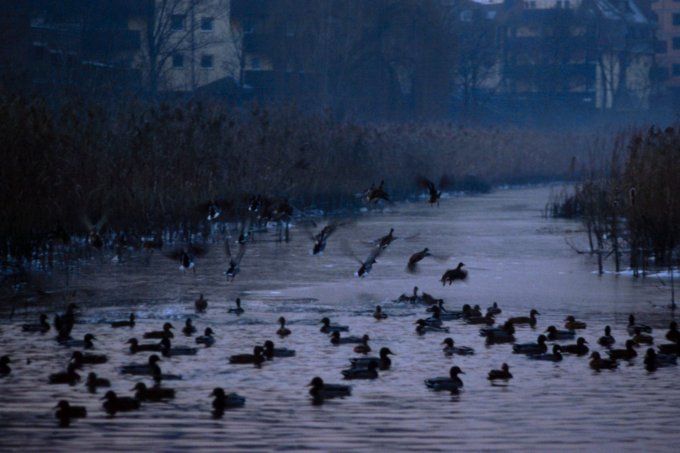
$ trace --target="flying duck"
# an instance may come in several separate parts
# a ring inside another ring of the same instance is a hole
[[[457,280],[466,280],[468,273],[466,270],[462,269],[465,263],[459,262],[458,266],[454,269],[450,269],[445,271],[440,280],[444,287],[447,283],[450,285]]]

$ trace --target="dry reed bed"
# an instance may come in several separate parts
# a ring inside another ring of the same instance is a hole
[[[398,199],[416,192],[415,175],[424,174],[434,180],[445,174],[460,182],[467,174],[492,185],[564,178],[581,139],[566,134],[509,128],[476,129],[458,127],[449,123],[405,124],[365,124],[336,121],[329,115],[306,115],[293,107],[233,109],[217,104],[196,103],[152,105],[130,100],[106,106],[72,98],[56,107],[39,98],[0,98],[0,144],[2,150],[0,176],[0,257],[27,257],[44,242],[46,233],[60,226],[73,234],[85,234],[84,216],[94,221],[106,214],[108,232],[127,230],[142,234],[180,226],[191,229],[204,217],[198,206],[212,200],[242,201],[247,193],[288,198],[297,208],[318,207],[329,209],[357,205],[356,193],[384,179],[387,190]]]

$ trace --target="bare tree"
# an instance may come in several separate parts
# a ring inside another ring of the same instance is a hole
[[[184,53],[189,56],[191,67],[191,84],[192,90],[196,85],[195,71],[196,61],[196,56],[199,50],[219,43],[221,38],[213,34],[198,33],[203,26],[200,22],[203,18],[222,19],[226,20],[229,14],[228,5],[228,0],[149,0],[146,4],[146,26],[144,31],[142,64],[146,77],[146,81],[149,92],[153,96],[157,95],[158,91],[166,87],[167,81],[167,73],[170,68],[172,58],[179,53]]]

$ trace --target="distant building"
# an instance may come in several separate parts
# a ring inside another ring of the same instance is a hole
[[[680,105],[680,3],[676,0],[656,0],[651,2],[651,8],[656,15],[657,19],[657,28],[656,32],[657,42],[657,49],[656,59],[659,70],[659,77],[663,88],[673,104]]]
[[[143,72],[148,89],[153,92],[193,92],[199,88],[224,79],[234,79],[239,73],[235,39],[232,34],[229,19],[230,0],[169,0],[162,2],[155,0],[145,0],[146,6],[144,13],[135,17],[131,17],[128,24],[130,29],[138,31],[141,37],[142,44],[133,64]]]

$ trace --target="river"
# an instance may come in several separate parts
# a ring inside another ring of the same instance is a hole
[[[228,265],[220,237],[196,263],[196,272],[181,273],[176,263],[156,253],[146,265],[140,251],[115,264],[109,254],[97,255],[69,276],[69,291],[41,301],[17,302],[1,307],[0,353],[11,356],[12,373],[0,379],[0,451],[9,451],[413,451],[675,451],[680,438],[677,428],[680,399],[677,366],[647,373],[640,357],[611,371],[595,372],[588,367],[588,358],[566,355],[561,362],[539,362],[512,353],[511,344],[486,346],[477,326],[448,320],[449,334],[416,335],[414,321],[425,316],[425,308],[392,301],[415,286],[445,300],[448,309],[458,309],[465,303],[486,308],[496,301],[503,311],[496,319],[525,315],[533,308],[539,311],[537,328],[517,327],[517,343],[533,341],[549,325],[562,326],[568,314],[589,324],[582,333],[594,351],[605,325],[610,325],[618,347],[624,347],[628,314],[635,313],[638,322],[653,326],[655,343],[662,343],[673,313],[666,307],[670,291],[657,277],[635,278],[626,273],[597,275],[595,259],[575,252],[566,242],[585,244],[581,226],[576,222],[543,218],[542,212],[551,189],[546,186],[500,190],[485,195],[445,198],[437,208],[423,201],[399,203],[365,214],[333,235],[323,255],[311,256],[310,231],[300,226],[292,228],[290,243],[275,242],[272,233],[259,234],[243,256],[241,271],[231,283],[223,274]],[[176,328],[174,344],[196,346],[180,329],[189,316],[200,331],[209,326],[216,332],[216,343],[193,356],[162,358],[162,371],[183,376],[181,380],[163,382],[178,393],[170,402],[143,403],[140,410],[109,417],[101,406],[102,389],[91,395],[82,382],[73,386],[47,384],[47,375],[64,369],[73,350],[56,342],[53,329],[45,334],[21,332],[21,323],[36,322],[40,312],[52,315],[73,301],[80,307],[72,337],[95,334],[95,352],[109,355],[106,364],[85,366],[80,375],[93,371],[112,380],[112,390],[127,397],[136,382],[151,380],[119,373],[121,365],[146,361],[147,354],[129,354],[125,341],[170,321]],[[343,383],[341,372],[355,355],[349,345],[333,346],[319,330],[322,316],[349,326],[351,335],[369,334],[374,352],[386,345],[394,352],[391,368],[374,380],[352,381],[352,396],[312,405],[306,384],[316,375],[331,383]],[[260,367],[228,364],[229,355],[248,352],[268,339],[296,351],[296,357],[275,359]],[[392,227],[396,238],[364,279],[353,276],[360,265],[348,251],[363,259],[369,253],[369,242],[386,234]],[[229,410],[219,420],[211,417],[211,390],[218,385],[247,397],[245,407]],[[445,375],[454,363],[463,370],[464,388],[457,394],[430,391],[424,384],[426,378]],[[53,408],[61,398],[87,408],[88,416],[59,428]],[[444,356],[440,344],[447,335],[477,351],[473,356]],[[469,270],[468,280],[443,287],[439,281],[443,272],[460,262]],[[438,257],[422,260],[418,274],[404,272],[408,256],[426,246]],[[486,378],[488,371],[508,362],[514,379],[494,386]],[[126,318],[132,311],[138,318],[134,328],[112,329],[108,322]],[[292,334],[281,340],[276,335],[278,316],[285,316]],[[201,292],[209,302],[206,312],[197,314],[192,303]],[[239,316],[227,312],[240,296],[245,312]],[[378,303],[389,316],[377,322],[371,314]],[[60,281],[60,271],[54,271],[53,281]]]

